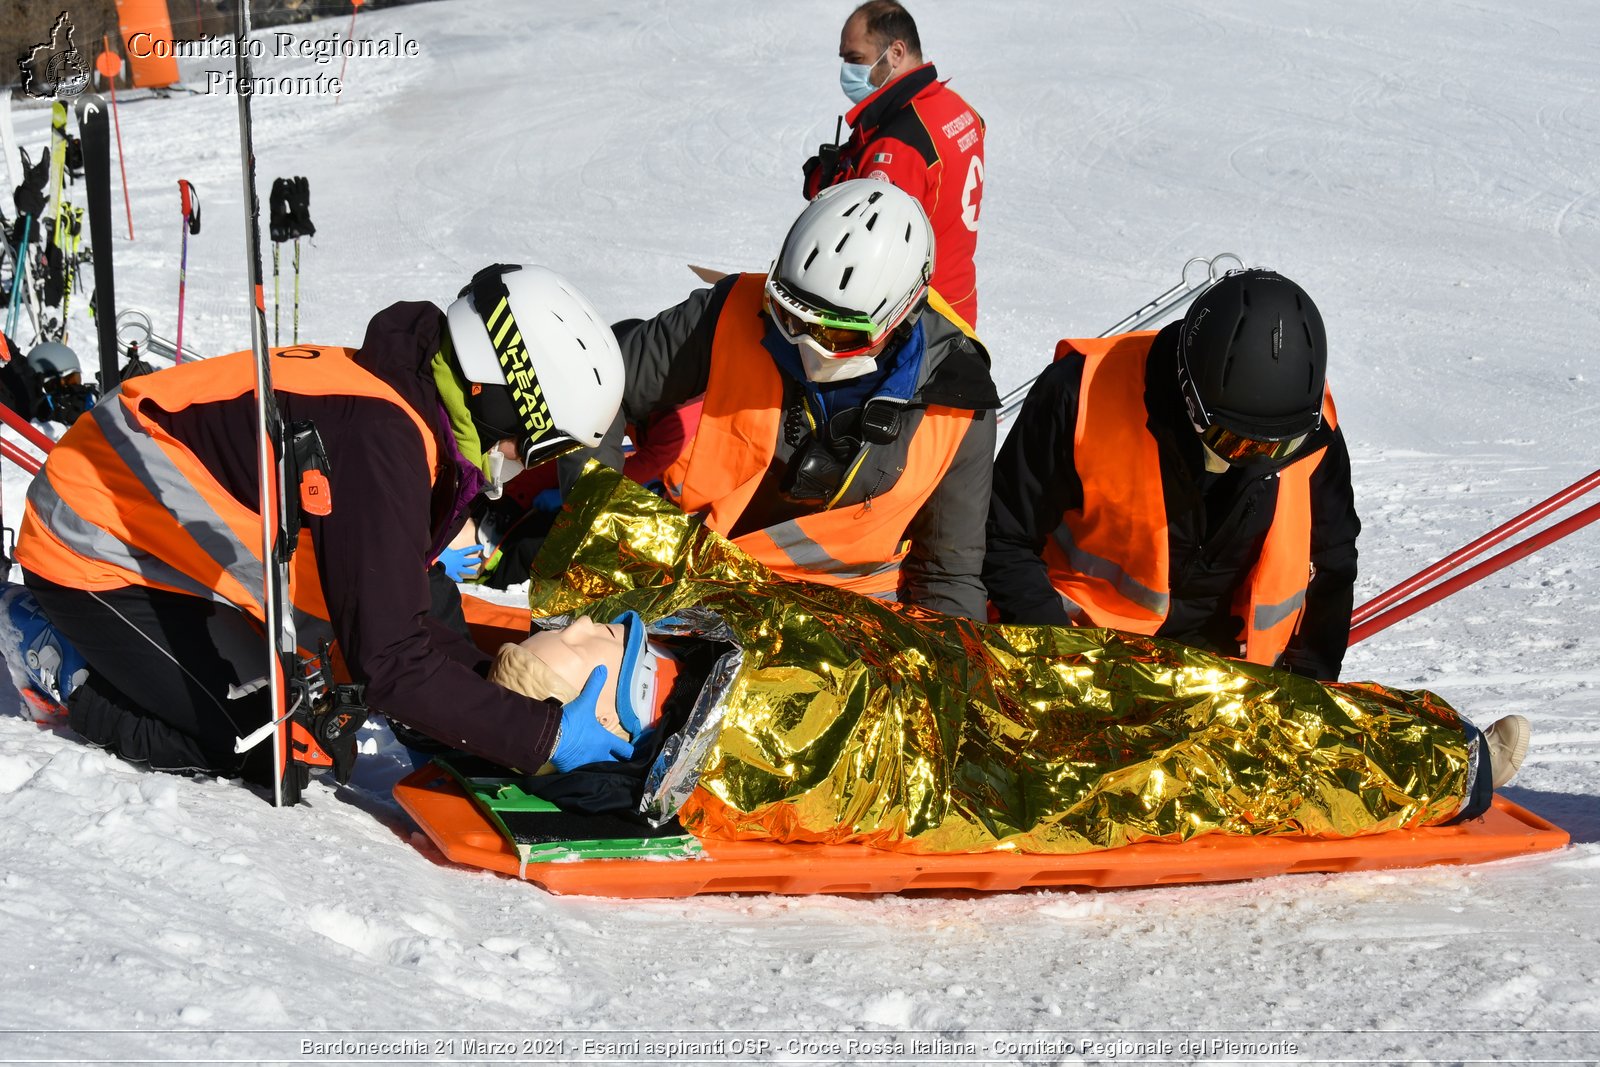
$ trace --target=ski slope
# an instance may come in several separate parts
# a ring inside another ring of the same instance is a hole
[[[448,1041],[454,1062],[509,1060],[463,1042],[552,1030],[607,1041],[765,1032],[787,1062],[888,1062],[840,1035],[970,1042],[1050,1037],[1058,1046],[987,1057],[1001,1062],[1132,1062],[1136,1053],[1083,1051],[1081,1041],[1298,1041],[1290,1060],[1571,1061],[1600,1058],[1600,531],[1589,529],[1355,648],[1344,676],[1436,690],[1480,724],[1514,711],[1533,720],[1533,750],[1509,796],[1572,832],[1567,852],[1494,865],[1127,891],[788,899],[761,896],[664,902],[553,898],[521,883],[444,866],[387,797],[401,768],[377,731],[352,790],[316,784],[304,806],[276,812],[239,785],[143,773],[25,719],[13,691],[0,692],[0,1059],[311,1060],[299,1042],[357,1036]],[[916,2],[926,52],[989,122],[979,267],[981,323],[1002,393],[1042,368],[1057,337],[1097,333],[1174,282],[1187,257],[1228,251],[1299,280],[1321,306],[1364,527],[1358,603],[1599,466],[1593,431],[1600,406],[1600,67],[1600,7],[1587,0],[1480,0],[1426,4],[1164,0],[1135,4]],[[800,204],[799,168],[844,110],[834,54],[847,3],[444,0],[360,15],[358,37],[399,33],[421,43],[418,57],[350,61],[344,97],[257,97],[256,142],[262,199],[275,176],[306,174],[318,236],[303,248],[300,337],[358,345],[368,315],[395,299],[448,300],[477,267],[496,260],[542,262],[568,274],[612,318],[649,314],[682,298],[695,283],[685,263],[764,270]],[[137,241],[117,224],[118,299],[175,333],[180,177],[195,183],[205,226],[190,242],[185,343],[206,353],[249,347],[235,98],[126,96],[120,110]],[[328,68],[268,54],[258,75],[314,75]],[[23,144],[43,144],[47,110],[16,112]],[[26,482],[7,464],[3,504],[14,524]],[[616,1062],[571,1037],[560,1058]],[[338,18],[290,31],[302,39],[345,32]],[[1222,1053],[1145,1055],[1145,1062],[1242,1059]],[[207,62],[188,60],[185,81],[203,86]],[[87,319],[73,333],[92,359]]]

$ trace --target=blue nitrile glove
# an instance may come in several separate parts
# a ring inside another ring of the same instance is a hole
[[[444,568],[448,576],[454,581],[467,581],[477,578],[480,574],[483,562],[483,548],[480,544],[457,549],[447,549],[438,556],[438,561]]]
[[[599,724],[596,714],[596,704],[607,677],[607,668],[601,664],[595,668],[578,696],[563,706],[561,726],[551,762],[559,772],[565,772],[590,763],[631,758],[634,746],[628,741],[617,737]]]
[[[561,492],[558,487],[551,487],[535,495],[531,502],[530,510],[541,513],[552,513],[561,510],[563,503]]]

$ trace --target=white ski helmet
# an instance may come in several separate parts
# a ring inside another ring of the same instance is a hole
[[[768,310],[782,333],[799,348],[812,380],[833,380],[869,372],[875,363],[862,354],[903,323],[914,322],[924,306],[934,263],[933,232],[920,202],[902,190],[879,179],[853,179],[822,191],[807,205],[791,227],[768,276],[766,291]]]
[[[58,341],[47,341],[36,345],[27,355],[27,362],[41,379],[50,382],[81,371],[81,364],[76,354],[70,347]]]
[[[447,324],[456,362],[469,385],[467,403],[486,451],[496,440],[515,439],[526,466],[532,467],[575,449],[598,446],[620,407],[624,376],[621,351],[611,329],[591,303],[559,275],[543,266],[495,264],[478,272],[447,310]]]

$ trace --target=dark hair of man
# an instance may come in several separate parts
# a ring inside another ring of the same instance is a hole
[[[855,9],[851,17],[860,16],[864,19],[864,30],[876,47],[886,50],[895,40],[903,41],[908,51],[916,58],[921,59],[920,38],[913,18],[897,0],[868,0]]]

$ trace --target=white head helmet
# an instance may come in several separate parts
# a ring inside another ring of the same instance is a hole
[[[921,203],[901,189],[878,179],[854,179],[822,191],[807,205],[790,229],[765,285],[769,311],[782,333],[800,349],[808,377],[820,381],[855,377],[875,369],[875,360],[863,354],[902,323],[913,322],[923,309],[934,262],[933,233]]]
[[[47,341],[37,344],[27,355],[27,361],[35,372],[43,379],[51,382],[81,371],[81,364],[75,352],[65,344],[58,341]]]
[[[529,468],[577,448],[598,445],[620,406],[624,376],[621,352],[612,330],[588,300],[558,274],[541,266],[495,264],[478,272],[447,310],[447,322],[455,360],[468,384],[467,403],[485,450],[499,440],[515,439],[524,462]]]

